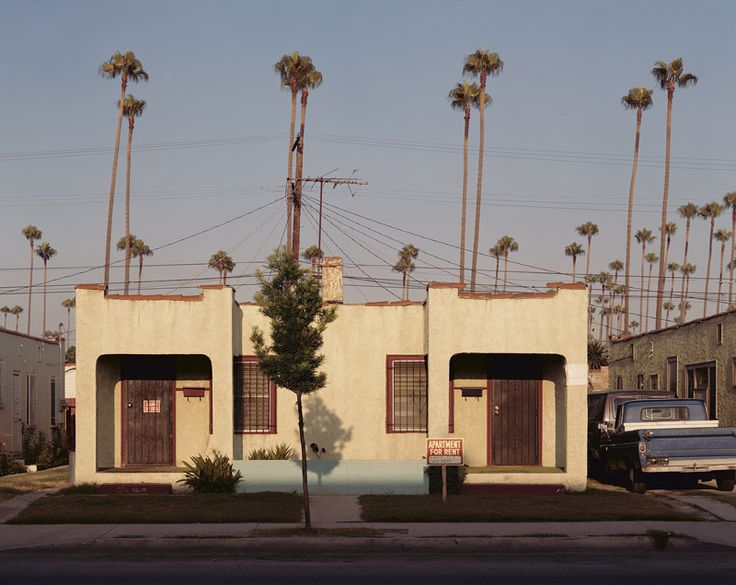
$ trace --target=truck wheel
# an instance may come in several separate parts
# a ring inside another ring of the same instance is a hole
[[[734,488],[736,481],[733,477],[729,478],[716,478],[717,486],[717,490],[722,491],[729,492],[734,490]]]
[[[642,494],[646,492],[647,485],[640,471],[632,467],[629,470],[629,489],[634,493],[638,494]]]

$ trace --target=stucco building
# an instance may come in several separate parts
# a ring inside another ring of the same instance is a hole
[[[701,399],[706,402],[711,418],[717,418],[723,426],[736,426],[736,312],[730,311],[644,334],[613,338],[610,343],[609,358],[609,378],[611,385],[617,388],[635,388],[674,391],[681,397]]]
[[[313,489],[318,492],[367,493],[422,491],[426,437],[464,437],[470,483],[557,484],[574,491],[586,488],[586,405],[587,383],[586,339],[587,291],[580,284],[551,284],[548,292],[533,294],[470,294],[455,284],[432,283],[423,302],[383,302],[338,306],[338,319],[327,328],[323,350],[328,381],[324,389],[305,398],[305,424]],[[75,473],[76,482],[173,482],[181,477],[181,461],[216,449],[232,457],[245,476],[246,489],[299,487],[296,462],[247,461],[250,451],[286,443],[299,450],[294,394],[275,387],[259,372],[250,338],[254,325],[268,331],[268,322],[254,303],[235,303],[233,289],[227,286],[202,286],[199,296],[109,296],[100,285],[77,286],[77,363],[76,392],[77,430]],[[325,261],[323,299],[342,303],[342,263]]]
[[[21,454],[23,428],[30,427],[42,432],[49,438],[52,427],[63,425],[63,417],[60,409],[64,391],[63,344],[54,340],[43,339],[0,327],[0,442],[10,451],[16,454]]]

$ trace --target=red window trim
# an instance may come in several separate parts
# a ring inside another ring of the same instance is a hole
[[[269,419],[268,430],[234,430],[234,434],[241,435],[256,435],[277,434],[277,387],[275,383],[269,379]],[[258,362],[258,357],[254,355],[242,355],[234,357],[234,364],[247,363],[251,363]],[[233,382],[233,399],[235,399],[235,385]]]
[[[396,434],[415,433],[422,433],[426,434],[428,430],[394,430],[393,411],[393,363],[397,361],[415,361],[427,364],[427,358],[425,355],[413,354],[406,355],[402,354],[391,354],[386,356],[386,433]],[[427,386],[429,385],[428,375],[427,377]],[[427,401],[429,393],[427,388]]]

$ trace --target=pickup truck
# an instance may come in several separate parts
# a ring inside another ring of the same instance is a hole
[[[619,405],[613,429],[604,423],[600,423],[601,441],[601,453],[606,471],[624,471],[628,473],[630,490],[642,494],[647,488],[647,481],[657,476],[689,479],[693,482],[715,479],[720,491],[733,491],[736,480],[736,429],[718,427],[718,420],[709,420],[704,401],[691,399],[670,399],[628,401]]]
[[[677,398],[673,392],[635,389],[618,389],[592,392],[588,396],[588,470],[589,476],[599,478],[604,474],[603,457],[601,451],[601,438],[605,436],[601,431],[602,422],[609,430],[613,430],[618,406],[627,401],[645,399],[662,399]]]

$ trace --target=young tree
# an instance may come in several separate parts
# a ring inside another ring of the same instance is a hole
[[[626,244],[625,279],[625,285],[626,289],[624,301],[624,330],[628,332],[629,316],[629,288],[631,268],[631,248],[633,208],[634,193],[636,180],[639,153],[641,122],[643,112],[651,107],[653,103],[652,97],[653,91],[643,87],[631,88],[627,95],[621,98],[622,103],[626,109],[636,110],[636,129],[633,164],[630,182],[628,205]]]
[[[124,103],[128,82],[148,81],[149,75],[143,70],[141,62],[136,58],[134,53],[130,51],[123,53],[116,51],[111,58],[100,66],[99,72],[102,77],[108,79],[113,79],[120,77],[121,90],[118,105],[118,114],[110,190],[108,205],[108,211],[106,237],[104,281],[105,286],[109,285],[110,262],[113,212],[116,181]]]
[[[33,277],[33,269],[35,250],[34,243],[42,238],[42,232],[35,225],[29,225],[22,229],[22,234],[26,237],[30,245],[30,266],[29,279],[28,302],[28,309],[27,334],[30,335],[31,327],[32,303]]]
[[[572,258],[572,278],[573,282],[575,281],[576,271],[576,264],[577,256],[585,255],[585,251],[581,245],[576,242],[574,242],[565,247],[565,255]]]
[[[402,300],[409,300],[409,274],[415,270],[414,258],[415,260],[417,258],[419,251],[413,244],[407,244],[398,252],[399,259],[392,269],[395,271],[402,273]]]
[[[480,100],[479,105],[479,153],[477,177],[477,188],[475,214],[474,234],[471,269],[471,292],[474,292],[477,279],[477,262],[480,231],[481,201],[483,173],[485,131],[484,127],[485,123],[486,93],[487,80],[488,76],[497,76],[502,72],[504,64],[499,55],[484,49],[478,49],[473,53],[467,56],[462,72],[472,77],[479,77]]]
[[[698,79],[695,75],[683,72],[683,58],[677,58],[671,62],[657,61],[651,73],[662,90],[666,90],[668,99],[666,130],[665,161],[665,169],[663,191],[663,198],[660,229],[660,257],[665,258],[665,233],[667,221],[670,164],[671,146],[671,131],[672,109],[674,93],[677,87],[684,88],[697,83]],[[662,307],[665,283],[665,260],[660,265],[659,270],[656,303],[655,326],[658,330],[661,325]]]
[[[251,338],[261,371],[279,387],[289,390],[296,395],[299,434],[300,440],[305,529],[311,529],[311,521],[307,472],[307,455],[304,430],[303,397],[324,387],[327,380],[326,373],[318,371],[325,357],[318,353],[323,344],[323,334],[326,328],[337,316],[335,307],[325,307],[322,302],[319,281],[307,270],[301,268],[295,255],[282,247],[269,257],[268,264],[271,275],[270,281],[259,271],[257,276],[262,288],[254,297],[262,312],[271,322],[271,344],[267,345],[264,332],[254,326]]]

